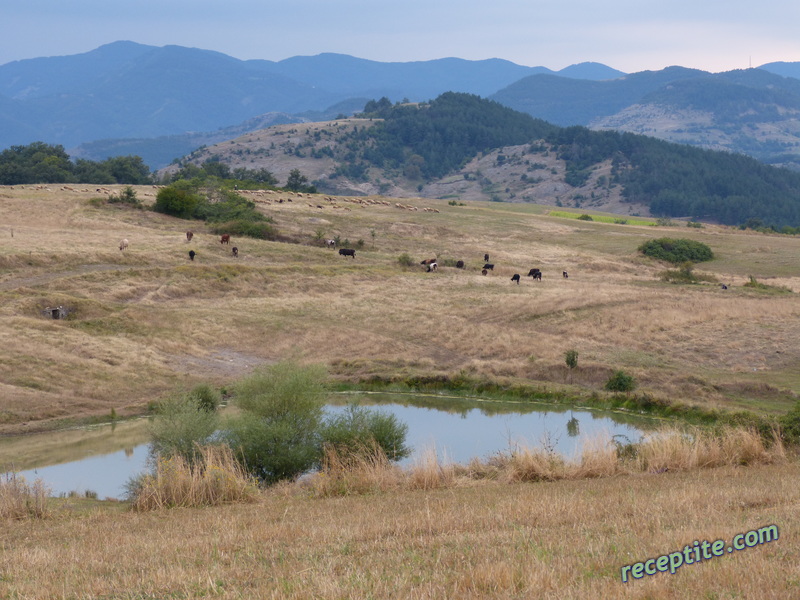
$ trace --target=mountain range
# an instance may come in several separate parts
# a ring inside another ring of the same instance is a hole
[[[758,68],[715,74],[681,67],[627,74],[596,62],[573,65],[557,72],[543,67],[527,67],[499,59],[472,61],[455,58],[403,63],[383,63],[337,54],[292,57],[281,61],[241,60],[213,51],[175,46],[155,47],[121,40],[79,55],[21,60],[0,66],[0,148],[40,141],[65,146],[73,156],[101,160],[114,155],[137,154],[152,168],[159,168],[195,149],[276,124],[322,121],[359,112],[368,100],[386,97],[393,101],[426,101],[448,91],[472,93],[561,126],[582,125],[592,128],[636,132],[686,144],[747,154],[770,164],[800,168],[800,63],[769,63]]]

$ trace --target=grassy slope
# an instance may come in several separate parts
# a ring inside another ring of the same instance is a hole
[[[48,189],[0,189],[0,422],[1,431],[14,431],[68,418],[141,412],[151,399],[201,380],[224,384],[258,364],[291,356],[329,364],[333,375],[351,379],[372,375],[466,374],[583,393],[599,390],[614,368],[635,374],[642,390],[657,396],[705,406],[779,412],[788,409],[800,387],[798,338],[800,305],[794,295],[774,295],[740,287],[750,275],[800,291],[798,240],[713,227],[702,229],[644,227],[549,218],[539,206],[486,203],[453,206],[431,199],[361,205],[355,199],[291,196],[292,202],[276,203],[277,195],[252,195],[283,231],[312,241],[316,233],[366,241],[354,260],[317,246],[234,239],[241,252],[238,260],[199,224],[118,206],[96,206],[88,201],[97,192]],[[726,292],[715,285],[679,286],[659,282],[657,275],[664,267],[638,256],[635,249],[643,240],[668,235],[707,241],[719,258],[699,268],[732,285]],[[466,260],[467,269],[443,268],[429,275],[419,267],[401,268],[396,258],[405,251],[417,261],[434,256]],[[510,277],[536,266],[546,273],[543,282],[512,285]],[[69,320],[44,320],[40,309],[58,304],[72,309]],[[568,374],[562,354],[571,347],[579,351],[579,369]],[[488,277],[479,275],[485,251],[497,267]],[[153,188],[139,188],[140,198],[152,202]],[[122,236],[131,241],[124,254],[117,247]],[[191,226],[197,233],[188,244],[183,232]],[[194,263],[187,260],[190,247],[199,253]]]

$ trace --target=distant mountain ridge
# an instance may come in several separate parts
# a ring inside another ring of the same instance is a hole
[[[449,58],[428,61],[384,63],[333,53],[288,58],[280,61],[236,59],[218,52],[172,45],[159,47],[121,40],[79,55],[22,60],[0,66],[0,149],[38,141],[65,146],[72,155],[99,160],[124,153],[136,153],[155,169],[184,154],[197,142],[214,143],[229,129],[237,135],[260,123],[318,121],[354,114],[370,99],[426,101],[448,91],[472,93],[561,126],[584,125],[593,128],[636,132],[686,144],[747,154],[767,163],[800,169],[799,63],[772,62],[757,69],[714,74],[677,66],[655,71],[627,74],[598,63],[586,62],[555,71],[542,67],[525,67],[499,58],[477,61]]]
[[[413,101],[426,100],[451,89],[486,95],[532,73],[553,72],[543,67],[524,67],[504,60],[470,61],[454,58],[412,63],[382,63],[335,54],[291,58],[277,62],[262,60],[239,60],[218,52],[175,46],[154,47],[121,40],[83,54],[16,61],[0,66],[0,148],[41,140],[70,148],[86,142],[111,138],[146,138],[215,131],[267,113],[297,114],[311,111],[324,112],[328,107],[355,97],[371,99],[386,96],[396,101],[406,98]],[[601,64],[576,66],[583,77],[604,77],[622,74]]]

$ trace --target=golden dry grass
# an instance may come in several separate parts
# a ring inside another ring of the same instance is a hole
[[[157,458],[152,472],[139,477],[132,491],[131,505],[134,510],[143,511],[166,508],[210,506],[235,502],[252,502],[257,498],[257,484],[234,458],[232,449],[224,445],[199,446],[197,460],[191,463],[179,455]]]
[[[103,508],[80,512],[65,511],[48,521],[6,522],[0,535],[0,598],[272,598],[279,599],[398,598],[545,598],[549,599],[620,598],[793,598],[798,588],[800,473],[796,460],[776,465],[737,467],[534,483],[503,484],[495,482],[430,490],[404,490],[342,497],[314,498],[288,485],[267,491],[256,504],[138,513]],[[621,567],[681,549],[697,540],[731,540],[735,535],[772,524],[778,525],[779,540],[694,565],[683,565],[674,576],[663,573],[622,584]]]
[[[29,483],[22,477],[11,471],[0,476],[0,520],[11,519],[38,518],[45,518],[50,512],[48,505],[49,491],[40,479]]]
[[[761,281],[800,290],[800,259],[794,237],[760,235],[712,226],[697,230],[577,222],[543,215],[540,206],[479,203],[453,207],[442,200],[393,200],[282,194],[248,194],[282,231],[311,242],[317,233],[366,243],[354,261],[317,246],[238,239],[239,260],[200,224],[119,206],[91,203],[95,190],[73,191],[56,186],[0,189],[0,432],[16,432],[62,423],[69,418],[140,413],[150,400],[204,380],[224,386],[261,363],[287,358],[327,364],[335,377],[343,379],[464,373],[503,382],[528,384],[579,395],[599,391],[612,371],[621,368],[635,376],[643,393],[711,408],[744,408],[779,414],[793,404],[800,387],[799,363],[800,305],[795,295],[776,296],[741,287],[751,273]],[[646,238],[665,235],[688,237],[707,242],[720,257],[701,269],[732,286],[726,292],[713,285],[679,286],[658,281],[662,267],[637,256],[635,249]],[[405,251],[416,259],[435,257],[466,260],[466,270],[442,267],[434,274],[400,266],[396,258]],[[542,267],[545,280],[512,285],[510,275]],[[44,319],[41,310],[58,304],[71,309],[68,320]],[[579,369],[567,370],[563,356],[570,347],[579,351]],[[488,277],[480,276],[484,251],[497,266]],[[157,190],[140,186],[139,197],[150,203]],[[131,242],[127,251],[117,249],[122,236]],[[197,233],[190,244],[183,234],[189,227]],[[199,253],[194,263],[187,260],[189,247]]]

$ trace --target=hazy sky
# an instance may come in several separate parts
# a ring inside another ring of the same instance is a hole
[[[780,61],[800,62],[800,4],[795,0],[605,0],[461,0],[441,3],[434,0],[281,0],[0,0],[0,64],[21,59],[82,53],[119,39],[157,46],[172,44],[218,51],[237,58],[279,60],[293,56],[334,52],[385,62],[402,62],[451,57],[470,59],[503,58],[525,66],[545,66],[555,71],[575,63],[595,61],[626,72],[658,70],[673,64],[716,72]]]

